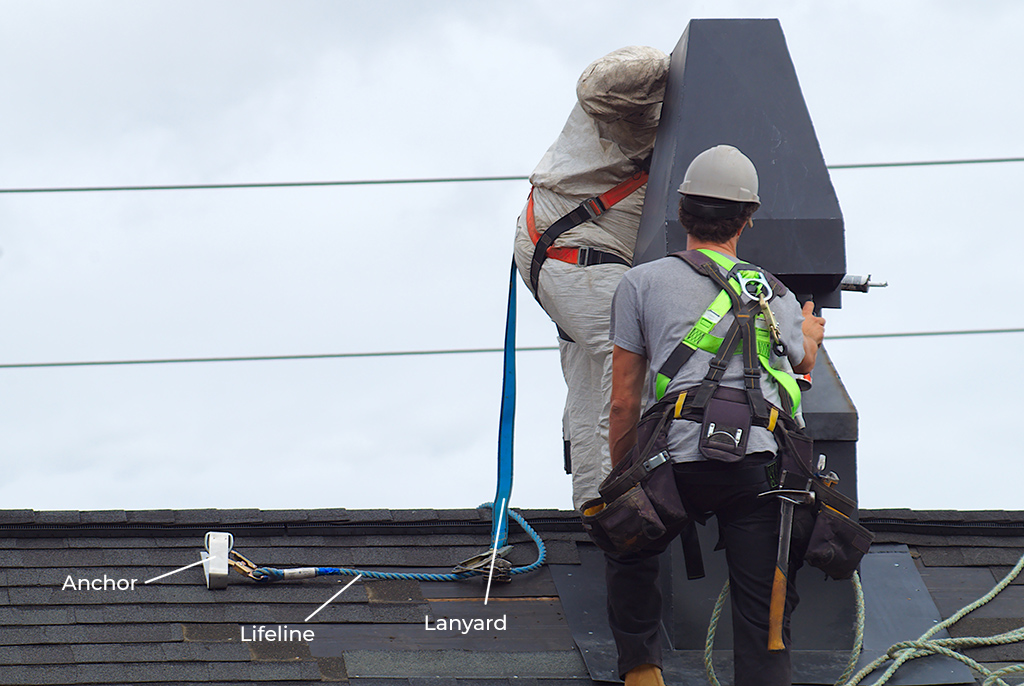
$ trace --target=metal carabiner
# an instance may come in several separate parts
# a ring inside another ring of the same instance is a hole
[[[229,555],[228,564],[238,572],[255,580],[254,572],[258,567],[250,560],[234,550],[230,550]]]
[[[782,357],[787,354],[787,348],[781,337],[781,331],[777,321],[764,295],[759,293],[759,304],[769,330],[770,336],[773,346],[773,350],[777,356]]]

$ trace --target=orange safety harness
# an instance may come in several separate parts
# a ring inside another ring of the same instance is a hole
[[[527,205],[527,226],[530,237],[535,246],[530,272],[530,282],[536,296],[541,265],[548,258],[583,266],[614,263],[630,266],[629,262],[620,255],[587,247],[552,247],[555,240],[567,231],[584,222],[595,219],[645,184],[648,178],[648,172],[642,169],[629,178],[602,194],[585,200],[575,209],[551,224],[543,234],[538,233],[535,224],[532,190]]]

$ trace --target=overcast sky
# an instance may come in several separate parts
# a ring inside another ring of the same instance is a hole
[[[1023,157],[1021,78],[1024,4],[1017,2],[643,2],[265,2],[0,0],[0,189],[527,175],[554,139],[574,103],[576,78],[589,61],[626,44],[646,44],[671,52],[691,17],[779,17],[827,164]],[[0,364],[17,363],[485,348],[501,346],[514,225],[529,188],[526,181],[272,189],[0,195]],[[475,354],[268,362],[0,370],[0,508],[66,509],[471,507],[493,498],[501,355]],[[862,507],[1021,509],[1021,478],[1022,334],[835,341],[826,345],[860,413],[859,483]],[[845,295],[843,309],[826,311],[827,335],[1023,327],[1016,264],[1024,241],[1015,208],[1024,183],[1024,163],[831,172],[846,224],[848,272],[889,280],[889,289]],[[561,471],[560,418],[565,392],[556,352],[520,353],[513,506],[571,508],[570,481]],[[554,326],[520,286],[519,346],[554,345]]]

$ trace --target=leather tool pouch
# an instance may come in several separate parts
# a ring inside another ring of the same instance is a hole
[[[600,497],[587,501],[581,508],[583,524],[594,543],[604,551],[616,554],[644,552],[661,552],[690,522],[679,495],[672,466],[667,457],[667,434],[673,405],[663,400],[650,409],[641,419],[637,428],[638,442],[602,483],[599,489]]]
[[[850,578],[856,570],[874,538],[874,534],[850,518],[856,513],[856,503],[828,486],[816,483],[814,487],[819,505],[805,557],[807,563],[824,571],[829,577],[842,580]]]
[[[745,391],[727,387],[719,386],[705,408],[704,413],[699,444],[699,452],[707,459],[728,462],[737,462],[745,458],[751,423],[751,411]]]
[[[850,578],[856,570],[874,538],[874,534],[852,519],[857,513],[857,503],[814,475],[813,462],[813,441],[802,432],[780,427],[775,433],[780,445],[784,470],[783,488],[804,488],[810,478],[811,489],[815,494],[815,504],[811,506],[814,519],[804,559],[808,564],[824,571],[829,577],[839,580]]]
[[[822,570],[830,577],[836,579],[847,579],[851,577],[870,547],[874,534],[844,515],[827,507],[822,507],[817,514],[805,557],[807,563]]]

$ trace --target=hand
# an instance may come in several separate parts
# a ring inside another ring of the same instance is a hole
[[[802,325],[802,331],[805,338],[810,340],[819,348],[824,340],[824,328],[826,321],[823,317],[813,315],[814,305],[813,301],[808,301],[803,305],[802,312],[804,319]]]

